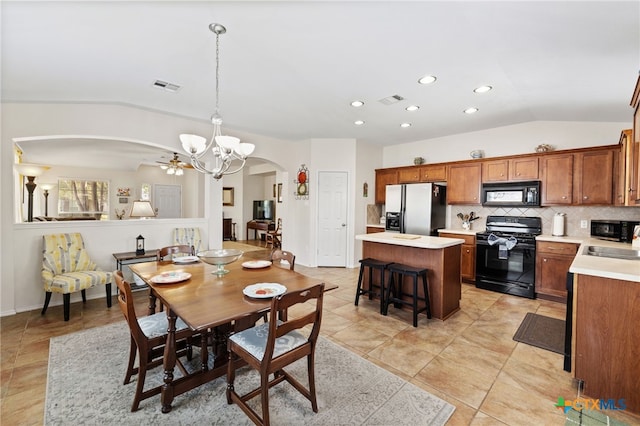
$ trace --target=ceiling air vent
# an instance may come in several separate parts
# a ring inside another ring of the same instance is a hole
[[[387,105],[391,105],[403,100],[405,99],[401,96],[396,94],[379,100],[382,104]]]
[[[154,87],[166,90],[166,91],[175,92],[179,90],[181,86],[174,84],[170,83],[160,80],[156,80],[153,84]]]

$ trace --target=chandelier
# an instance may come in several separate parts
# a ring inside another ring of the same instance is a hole
[[[180,138],[183,149],[189,154],[193,168],[203,173],[212,175],[214,179],[219,179],[224,175],[238,172],[243,168],[247,157],[253,153],[256,145],[249,143],[241,143],[239,139],[235,137],[221,135],[222,118],[219,113],[219,35],[226,33],[226,29],[222,24],[213,23],[209,25],[210,31],[216,34],[216,67],[215,74],[216,98],[215,113],[211,116],[211,121],[214,127],[211,139],[207,142],[206,138],[192,134],[181,134]],[[208,169],[202,159],[210,150],[214,157],[213,168]],[[231,169],[232,163],[236,160],[240,162]]]

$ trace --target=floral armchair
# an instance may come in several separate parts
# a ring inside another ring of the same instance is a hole
[[[107,306],[111,308],[111,289],[112,273],[100,270],[96,264],[91,260],[84,246],[84,242],[80,233],[70,233],[66,234],[51,234],[43,236],[43,254],[42,280],[46,294],[44,305],[41,314],[44,315],[48,307],[53,292],[63,293],[64,313],[64,320],[69,321],[70,303],[70,294],[81,290],[83,302],[86,302],[86,289],[99,285],[105,285],[106,291]]]
[[[199,228],[174,228],[174,244],[179,245],[188,245],[193,247],[193,252],[197,254],[199,252],[204,250],[201,237],[200,230]]]

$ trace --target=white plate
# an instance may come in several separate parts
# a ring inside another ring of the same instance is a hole
[[[264,268],[270,266],[271,266],[272,262],[271,261],[261,260],[256,260],[252,261],[247,261],[242,263],[243,268],[255,269]]]
[[[191,278],[191,274],[186,272],[180,271],[174,272],[168,272],[157,275],[151,278],[150,281],[154,283],[159,284],[175,283],[187,280]]]
[[[269,298],[283,294],[287,291],[286,287],[280,284],[276,283],[256,283],[258,284],[249,285],[243,289],[243,294],[249,297],[256,298]]]
[[[180,256],[182,257],[177,257],[173,258],[173,263],[179,264],[186,263],[193,263],[199,261],[199,258],[196,256]]]

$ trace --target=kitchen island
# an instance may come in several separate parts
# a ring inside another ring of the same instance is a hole
[[[574,274],[572,305],[567,307],[572,327],[571,354],[572,370],[574,378],[583,382],[583,396],[608,402],[614,400],[618,409],[623,403],[625,409],[640,414],[640,364],[638,360],[640,356],[640,330],[637,326],[640,322],[640,260],[622,259],[588,255],[589,247],[603,248],[608,247],[632,251],[630,244],[608,242],[600,240],[590,239],[583,241],[569,271]]]
[[[414,267],[429,268],[428,276],[432,318],[445,320],[460,309],[459,303],[461,296],[460,265],[461,245],[465,243],[463,239],[380,232],[380,233],[357,235],[356,239],[362,241],[362,248],[363,258],[373,258],[383,261],[400,263]],[[403,292],[411,293],[411,285],[408,279],[403,284]],[[379,284],[378,274],[374,274],[374,284]],[[368,276],[366,275],[362,286],[368,286]]]

